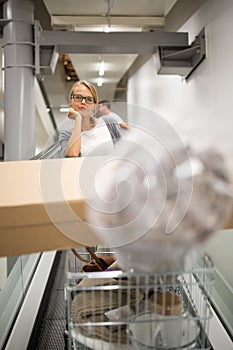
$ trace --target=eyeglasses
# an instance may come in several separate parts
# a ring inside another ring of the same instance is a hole
[[[74,94],[76,95],[72,95],[71,97],[74,101],[75,102],[82,102],[84,98],[85,102],[85,103],[89,104],[93,104],[95,101],[95,99],[93,97],[89,96],[83,96],[79,94]]]

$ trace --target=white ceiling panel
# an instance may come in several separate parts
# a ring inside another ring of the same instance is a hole
[[[124,74],[127,69],[131,66],[137,56],[132,54],[123,55],[121,54],[107,54],[103,55],[93,54],[71,54],[70,57],[72,61],[74,67],[80,79],[87,80],[96,85],[98,78],[99,65],[102,58],[103,57],[105,65],[105,72],[103,78],[103,86],[98,88],[100,96],[100,99],[105,99],[114,100],[114,92],[116,85],[121,78]]]
[[[142,16],[146,15],[155,16],[163,16],[174,4],[177,0],[142,0],[138,1],[134,0],[114,0],[109,2],[112,4],[111,15],[121,15],[130,16],[135,15]],[[49,12],[53,15],[93,15],[91,14],[102,16],[105,14],[108,8],[108,1],[104,0],[65,0],[67,1],[59,0],[45,0],[44,2]]]

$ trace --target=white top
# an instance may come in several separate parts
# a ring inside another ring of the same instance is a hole
[[[102,118],[99,118],[99,121],[97,125],[93,128],[87,131],[82,132],[81,139],[81,155],[84,156],[94,156],[98,155],[99,156],[108,154],[112,152],[113,150],[113,144],[111,135],[106,124]]]
[[[81,132],[81,156],[102,156],[110,154],[113,151],[114,147],[111,135],[107,126],[103,119],[99,117],[98,123],[95,127],[89,130]],[[66,156],[66,147],[72,133],[72,127],[67,130],[61,130],[59,138],[63,155]]]

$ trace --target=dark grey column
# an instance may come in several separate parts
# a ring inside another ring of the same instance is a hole
[[[4,72],[5,76],[4,81],[4,125],[5,161],[29,159],[35,155],[35,107],[34,94],[33,41],[34,4],[28,0],[9,0],[3,4],[3,18],[10,21],[3,27],[4,53]]]

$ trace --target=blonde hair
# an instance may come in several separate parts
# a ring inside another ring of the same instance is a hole
[[[80,80],[76,82],[75,82],[70,91],[69,98],[70,99],[71,99],[75,88],[77,87],[75,86],[81,85],[79,84],[86,86],[90,91],[94,99],[96,105],[98,105],[98,94],[96,88],[89,82],[84,80]]]

